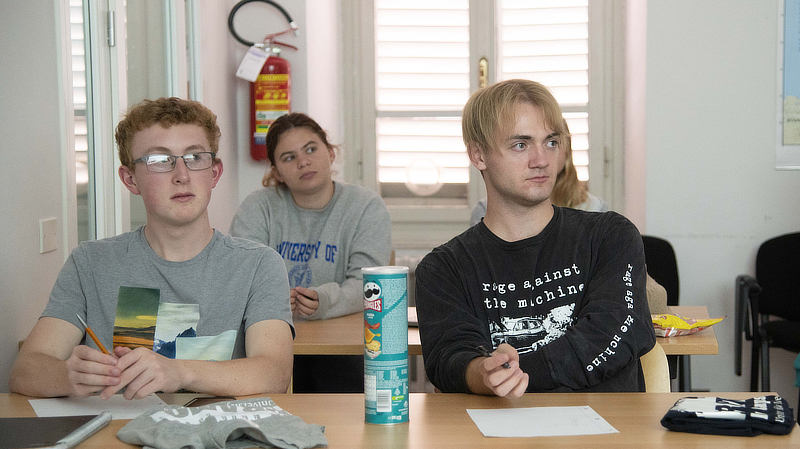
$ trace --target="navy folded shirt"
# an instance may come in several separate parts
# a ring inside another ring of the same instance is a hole
[[[771,395],[742,400],[735,400],[716,397],[687,397],[679,399],[660,421],[662,425],[671,430],[691,433],[742,436],[754,436],[766,433],[783,435],[791,433],[795,423],[794,414],[787,401],[779,396]]]

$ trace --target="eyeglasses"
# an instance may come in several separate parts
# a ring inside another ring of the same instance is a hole
[[[213,164],[216,154],[213,152],[199,152],[180,156],[157,154],[147,155],[133,161],[133,164],[144,162],[148,171],[159,173],[171,172],[176,166],[177,159],[183,159],[187,169],[195,171],[210,168]]]

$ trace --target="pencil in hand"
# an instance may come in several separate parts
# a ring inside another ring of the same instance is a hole
[[[109,353],[92,330],[87,324],[81,317],[81,316],[76,313],[76,315],[85,329],[85,330],[100,350],[105,354],[109,354]]]
[[[483,345],[480,345],[475,348],[481,353],[482,356],[487,357],[493,357],[494,355],[495,354],[489,352]],[[506,369],[507,369],[511,368],[508,362],[504,362],[501,366]]]

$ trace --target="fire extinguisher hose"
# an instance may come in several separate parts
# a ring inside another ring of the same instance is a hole
[[[292,30],[297,34],[298,27],[285,9],[275,1],[267,0],[240,0],[232,9],[228,18],[228,27],[230,32],[237,41],[249,47],[254,45],[254,42],[250,42],[238,35],[234,28],[233,21],[235,15],[240,8],[246,4],[253,2],[260,2],[268,4],[279,10],[287,20]]]

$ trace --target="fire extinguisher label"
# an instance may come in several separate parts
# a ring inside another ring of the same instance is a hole
[[[251,132],[253,136],[251,143],[251,156],[256,160],[262,160],[267,159],[267,151],[265,143],[267,133],[273,122],[283,115],[291,112],[291,72],[289,63],[284,59],[273,55],[268,58],[254,82],[250,85],[251,93],[250,105],[251,111],[250,118]],[[277,54],[276,48],[272,48],[273,53]]]
[[[256,133],[266,133],[271,123],[279,117],[289,112],[290,93],[289,78],[289,74],[260,74],[257,78],[254,87],[255,99],[254,97],[255,109],[255,128]]]
[[[286,113],[286,111],[274,110],[257,110],[256,115],[256,120],[267,120],[274,121],[282,115]]]

